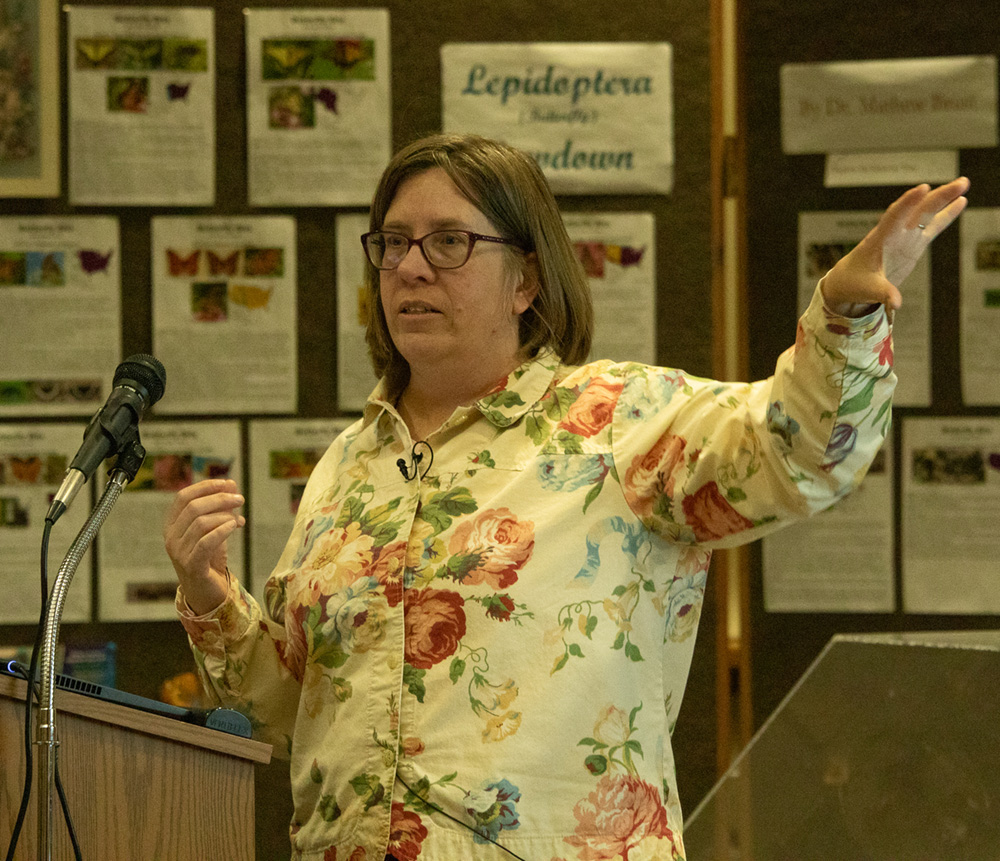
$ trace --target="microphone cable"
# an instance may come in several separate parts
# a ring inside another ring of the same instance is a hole
[[[482,839],[496,846],[518,861],[527,861],[487,834],[482,833],[467,823],[450,814],[441,807],[416,792],[399,774],[397,769],[395,777],[411,795],[455,823],[465,828]]]
[[[410,481],[419,476],[421,480],[426,477],[433,464],[434,456],[434,451],[430,444],[424,440],[420,440],[412,445],[410,457],[411,462],[408,466],[404,457],[397,458],[396,465],[405,480]],[[427,465],[423,472],[419,472],[419,466],[424,457],[424,453],[417,450],[422,446],[429,452],[430,457]]]

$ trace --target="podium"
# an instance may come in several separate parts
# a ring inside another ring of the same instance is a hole
[[[271,745],[67,691],[57,690],[59,771],[83,857],[105,861],[135,861],[140,858],[161,861],[202,861],[213,858],[254,861],[255,833],[254,764],[270,762]],[[0,850],[5,850],[20,806],[24,776],[24,703],[26,684],[23,680],[0,675]],[[33,780],[32,797],[19,842],[16,861],[33,861],[37,856],[37,779]],[[72,847],[56,797],[53,859],[73,861]]]
[[[997,742],[1000,711],[1000,631],[966,631],[835,636],[685,824],[685,844],[691,859],[750,861],[925,861],[931,859],[968,860],[1000,858],[1000,746]]]

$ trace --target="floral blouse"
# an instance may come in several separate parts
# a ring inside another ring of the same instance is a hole
[[[247,712],[258,736],[290,755],[295,814],[291,827],[292,857],[312,861],[380,861],[388,852],[401,861],[491,859],[648,861],[685,858],[671,739],[690,665],[712,548],[746,543],[791,520],[824,509],[859,483],[889,427],[893,375],[890,327],[882,309],[855,321],[828,313],[818,291],[772,378],[758,383],[723,383],[690,377],[678,370],[604,361],[568,368],[547,352],[519,367],[489,395],[455,413],[415,451],[405,425],[379,386],[361,418],[333,443],[311,475],[288,545],[267,585],[264,609],[234,580],[226,603],[206,616],[194,617],[179,593],[178,608],[206,683],[220,702]]]

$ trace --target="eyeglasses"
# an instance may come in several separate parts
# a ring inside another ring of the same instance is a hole
[[[413,245],[417,245],[427,262],[438,269],[454,269],[463,266],[470,257],[477,241],[485,241],[503,244],[517,245],[510,240],[463,230],[442,230],[429,233],[420,238],[411,238],[399,233],[380,231],[370,232],[360,236],[368,261],[379,270],[394,270],[400,265]]]

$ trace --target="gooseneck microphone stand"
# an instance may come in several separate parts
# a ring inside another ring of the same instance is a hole
[[[54,581],[43,627],[39,665],[39,707],[36,725],[35,741],[38,755],[36,764],[38,812],[37,858],[41,861],[51,861],[53,854],[53,812],[57,749],[56,712],[54,702],[56,649],[60,624],[67,593],[80,562],[126,485],[134,479],[145,457],[145,451],[140,442],[137,427],[133,426],[122,446],[104,492],[71,546]]]

